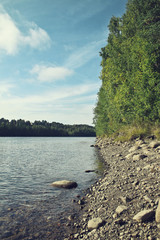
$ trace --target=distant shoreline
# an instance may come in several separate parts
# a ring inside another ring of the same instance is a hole
[[[32,124],[30,121],[26,121],[21,119],[17,120],[12,120],[10,121],[6,119],[2,118],[0,120],[0,137],[95,137],[96,135],[94,126],[90,126],[85,124],[75,124],[71,125],[54,122],[50,123],[44,120],[40,121],[34,121]]]

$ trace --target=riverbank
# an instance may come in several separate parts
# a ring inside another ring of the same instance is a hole
[[[98,140],[95,146],[99,149],[102,156],[108,167],[104,171],[104,176],[98,180],[96,184],[91,187],[85,197],[78,201],[81,208],[80,217],[76,219],[71,216],[69,220],[72,227],[72,232],[67,239],[74,239],[107,240],[105,239],[114,240],[118,239],[129,240],[137,239],[160,240],[160,225],[156,221],[155,216],[160,196],[160,143],[150,138],[143,140],[145,141],[137,139],[131,142],[125,143],[115,143],[108,139],[98,139]],[[137,216],[138,212],[142,217]]]

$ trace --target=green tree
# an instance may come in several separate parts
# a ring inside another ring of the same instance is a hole
[[[110,33],[109,33],[107,45],[103,47],[100,54],[102,58],[101,64],[102,68],[100,79],[102,80],[102,85],[98,94],[98,99],[94,114],[94,121],[97,135],[110,134],[116,131],[125,125],[136,123],[139,124],[150,121],[159,121],[160,117],[160,0],[129,0],[127,4],[125,14],[120,18],[112,17],[108,26]]]

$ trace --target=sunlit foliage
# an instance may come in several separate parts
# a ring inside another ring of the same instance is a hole
[[[98,100],[94,112],[94,121],[97,135],[111,134],[119,130],[126,125],[130,125],[159,122],[160,118],[160,0],[129,0],[126,6],[126,12],[121,18],[113,17],[111,19],[108,27],[110,32],[108,38],[107,44],[101,51],[102,62],[101,63],[102,69],[100,78],[102,82],[102,84],[98,94]]]

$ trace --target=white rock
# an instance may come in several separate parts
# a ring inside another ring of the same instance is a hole
[[[144,210],[136,214],[133,218],[133,220],[140,221],[144,222],[149,220],[154,216],[155,212],[153,209],[148,209],[150,210]]]
[[[129,150],[130,153],[135,151],[139,149],[140,149],[140,147],[135,145],[136,146],[131,147]]]
[[[131,152],[133,153],[128,153],[130,154],[126,155],[126,159],[130,159],[131,158],[135,155],[137,154],[135,152]]]
[[[52,186],[56,187],[69,189],[74,188],[78,187],[77,186],[77,183],[73,181],[65,180],[60,180],[62,181],[57,181],[52,183]]]
[[[160,142],[158,141],[152,141],[151,143],[150,141],[149,147],[154,148],[158,148],[156,147],[160,146]]]
[[[144,167],[142,168],[147,170],[151,169],[152,165],[151,167],[151,164],[149,164]]]
[[[89,219],[88,225],[88,229],[91,230],[99,228],[104,222],[101,218],[97,217],[99,218],[94,218],[90,220]]]
[[[119,205],[116,209],[117,210],[115,210],[117,214],[121,214],[123,212],[127,210],[127,207],[123,205]]]

